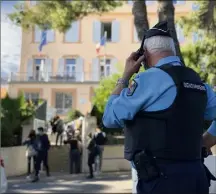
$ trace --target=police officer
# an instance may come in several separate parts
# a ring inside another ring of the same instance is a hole
[[[208,182],[201,159],[202,138],[204,119],[209,120],[216,118],[216,98],[212,90],[207,84],[203,84],[199,76],[191,69],[185,67],[177,56],[173,40],[167,27],[167,22],[162,22],[157,24],[151,29],[146,32],[141,47],[138,52],[132,53],[126,61],[125,69],[122,78],[118,80],[116,87],[108,100],[103,117],[103,124],[108,128],[113,128],[124,127],[125,137],[125,158],[131,162],[137,171],[138,178],[137,193],[166,194],[208,194],[209,188]],[[132,84],[128,87],[129,81],[133,74],[139,71],[141,62],[144,62],[145,72],[138,73],[134,79]]]

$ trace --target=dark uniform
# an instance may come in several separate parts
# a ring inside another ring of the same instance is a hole
[[[103,122],[106,127],[124,127],[125,135],[125,158],[130,161],[137,170],[138,178],[137,192],[145,194],[149,193],[154,194],[208,194],[209,186],[203,164],[201,160],[202,136],[203,132],[204,120],[209,118],[210,107],[209,97],[212,92],[211,88],[207,85],[203,84],[198,74],[191,69],[184,66],[178,57],[174,56],[170,56],[160,60],[155,66],[142,73],[138,74],[130,88],[124,88],[119,96],[115,95],[111,96],[107,104],[103,118]],[[147,32],[145,38],[149,38],[153,36],[170,36],[166,23],[159,23]]]

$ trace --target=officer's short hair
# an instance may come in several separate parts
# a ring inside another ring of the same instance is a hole
[[[152,36],[154,37],[147,38],[144,43],[144,47],[149,53],[153,54],[159,52],[168,51],[172,51],[174,55],[176,55],[176,51],[174,42],[172,38],[171,37],[161,36]]]

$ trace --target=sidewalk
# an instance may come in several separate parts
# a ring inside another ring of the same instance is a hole
[[[131,172],[123,172],[119,173],[104,173],[98,176],[94,179],[86,179],[86,175],[82,174],[78,175],[71,175],[58,173],[52,174],[52,176],[47,178],[42,173],[40,181],[36,183],[32,183],[27,181],[25,177],[21,177],[13,178],[8,180],[9,186],[7,193],[131,193],[132,183],[131,176]]]

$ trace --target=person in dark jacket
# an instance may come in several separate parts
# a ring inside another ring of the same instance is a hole
[[[50,148],[50,142],[48,138],[47,134],[44,133],[44,129],[43,127],[39,127],[38,129],[38,133],[39,133],[37,136],[38,151],[36,165],[35,178],[31,181],[33,182],[37,182],[39,179],[38,175],[39,175],[40,168],[42,161],[45,167],[47,176],[50,176],[49,168],[48,163],[48,151]]]
[[[33,159],[34,169],[35,171],[36,167],[36,163],[37,151],[36,134],[35,130],[32,129],[29,133],[28,137],[23,143],[23,145],[27,145],[27,149],[26,154],[28,162],[27,171],[27,177],[28,179],[31,177],[29,177],[31,173],[31,163]]]
[[[64,127],[64,123],[62,119],[58,116],[56,116],[55,124],[54,124],[56,128],[57,135],[56,136],[56,147],[58,144],[59,139],[60,141],[60,146],[63,145],[63,137]]]
[[[98,128],[101,126],[98,125],[95,131],[94,136],[95,143],[97,144],[99,150],[99,154],[97,158],[96,157],[95,168],[96,172],[99,173],[101,172],[102,164],[103,157],[104,147],[105,143],[106,145],[107,140],[106,133],[100,130],[102,129]]]
[[[89,174],[90,175],[86,177],[89,178],[94,178],[93,169],[93,165],[95,162],[96,155],[97,156],[99,155],[99,151],[96,143],[94,138],[93,138],[91,133],[88,135],[89,139],[88,146],[87,148],[89,152],[88,157]]]
[[[72,135],[68,137],[68,140],[65,140],[64,143],[66,144],[70,144],[70,149],[69,154],[70,164],[69,169],[70,167],[70,174],[73,174],[74,172],[74,170],[76,174],[80,173],[81,154],[82,148],[81,143],[75,135],[75,131],[72,131],[71,134]],[[75,170],[74,169],[75,166]]]

